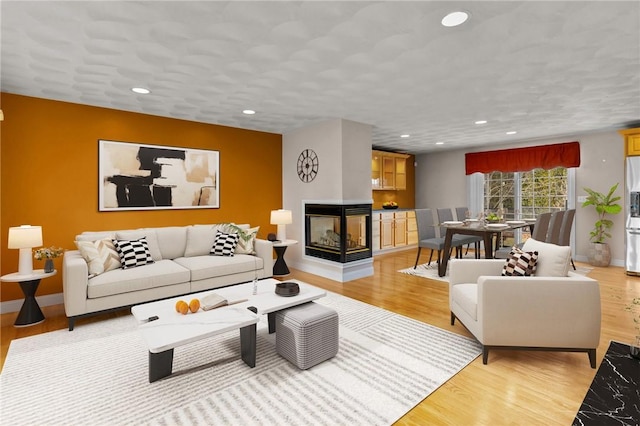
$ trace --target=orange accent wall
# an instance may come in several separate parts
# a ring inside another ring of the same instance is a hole
[[[282,207],[282,139],[281,135],[135,113],[10,94],[0,93],[0,104],[6,118],[0,125],[1,250],[0,271],[2,275],[18,271],[18,250],[7,250],[8,227],[24,224],[42,225],[44,246],[60,246],[66,249],[74,249],[74,236],[84,231],[131,229],[142,227],[177,226],[201,223],[235,222],[261,226],[259,237],[265,239],[268,232],[276,232],[275,226],[269,224],[270,211]],[[199,209],[111,212],[98,212],[98,139],[213,150],[220,151],[220,209]],[[62,293],[62,259],[54,259],[57,275],[41,281],[37,295]],[[0,301],[20,299],[24,297],[18,283],[1,283]],[[34,260],[34,269],[42,269],[44,262]]]
[[[407,175],[406,190],[377,190],[373,191],[373,209],[382,209],[382,203],[389,201],[396,201],[400,208],[406,208],[411,209],[415,208],[415,155],[410,155],[406,160],[406,169]]]

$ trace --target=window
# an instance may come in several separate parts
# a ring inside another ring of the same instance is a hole
[[[541,213],[566,209],[568,194],[568,174],[566,168],[559,167],[551,170],[536,169],[525,172],[495,172],[484,174],[484,184],[483,209],[485,213],[490,212],[499,213],[507,220],[536,217]]]
[[[550,170],[539,169],[523,172],[507,172],[475,173],[469,176],[469,208],[473,215],[490,212],[501,213],[505,220],[536,218],[541,213],[575,208],[574,197],[575,168],[558,167]],[[524,235],[519,231],[512,235],[503,232],[503,245],[507,246],[520,242],[528,237],[528,233]]]

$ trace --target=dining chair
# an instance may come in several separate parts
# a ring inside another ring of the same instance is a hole
[[[573,222],[575,215],[575,209],[569,209],[565,211],[560,231],[559,239],[557,245],[564,246],[570,246],[570,238],[572,227]],[[570,258],[571,264],[574,270],[576,269],[573,259],[574,258]]]
[[[533,226],[533,230],[531,234],[531,238],[538,241],[545,242],[546,240],[547,234],[549,227],[552,214],[551,212],[539,214],[534,225]],[[495,258],[506,259],[508,258],[511,251],[511,247],[504,247],[497,250],[494,256]],[[524,243],[522,242],[516,245],[521,249]]]
[[[456,247],[456,251],[457,257],[461,257],[462,252],[460,248],[465,245],[474,244],[476,248],[475,258],[479,258],[479,243],[483,240],[481,236],[453,234],[451,243],[452,247]],[[437,211],[438,220],[441,224],[448,221],[453,221],[452,208],[439,208]],[[442,226],[440,228],[440,235],[443,236],[446,234],[446,227]]]
[[[468,211],[469,211],[467,207],[456,207],[455,209],[458,222],[459,221],[465,221],[468,217]],[[478,241],[474,243],[474,247],[476,251],[476,253],[479,253],[480,247],[480,241],[482,241],[482,238],[478,237]],[[467,254],[470,246],[470,244],[467,244],[466,247],[465,255]]]
[[[418,235],[418,251],[414,269],[417,267],[419,260],[422,248],[427,248],[431,250],[428,265],[431,263],[434,250],[437,251],[437,264],[440,265],[441,253],[444,248],[444,238],[438,237],[436,235],[433,213],[431,209],[416,209],[415,212]]]
[[[545,242],[554,244],[559,245],[560,235],[563,219],[565,212],[564,210],[560,211],[557,211],[552,214],[550,221],[549,226],[546,237]]]

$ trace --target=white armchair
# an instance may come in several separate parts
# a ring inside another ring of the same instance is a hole
[[[562,247],[533,240],[529,248],[525,242],[524,251],[539,250],[538,269],[548,274],[554,272],[552,267],[566,262],[566,269],[558,273],[562,276],[500,276],[506,260],[500,259],[453,259],[450,264],[450,298],[451,324],[454,325],[456,318],[468,329],[483,346],[483,364],[487,363],[489,350],[499,349],[548,350],[556,351],[587,352],[592,369],[596,367],[596,349],[599,345],[601,324],[601,311],[599,283],[591,278],[567,271],[570,263],[570,247]]]

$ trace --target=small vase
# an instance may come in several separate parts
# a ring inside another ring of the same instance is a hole
[[[636,337],[634,345],[630,345],[630,352],[631,356],[635,358],[640,360],[640,335]]]
[[[46,273],[50,273],[54,271],[54,266],[53,259],[47,259],[45,260],[44,271]]]

